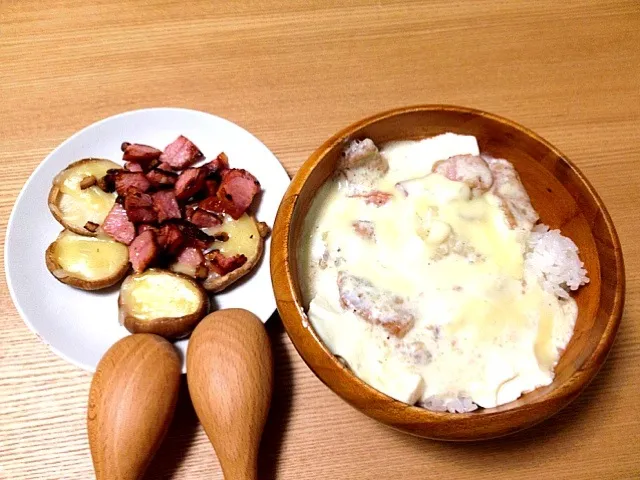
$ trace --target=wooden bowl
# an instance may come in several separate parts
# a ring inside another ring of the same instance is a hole
[[[612,345],[621,317],[624,299],[624,267],[620,244],[610,217],[597,193],[576,166],[554,147],[536,134],[509,120],[478,110],[452,106],[428,105],[396,109],[360,121],[336,134],[310,156],[297,173],[283,199],[274,225],[271,254],[271,274],[279,312],[288,333],[300,355],[318,377],[339,396],[366,415],[399,430],[427,438],[458,441],[486,439],[506,435],[531,426],[553,415],[578,396],[601,368]],[[574,335],[557,365],[553,384],[524,395],[515,401],[498,407],[460,414],[434,412],[394,400],[362,382],[328,350],[308,322],[304,313],[296,262],[303,222],[317,190],[333,172],[345,142],[368,137],[379,145],[387,141],[430,137],[446,132],[476,135],[482,152],[513,162],[543,222],[554,228],[559,228],[577,244],[591,281],[574,295],[580,309]]]

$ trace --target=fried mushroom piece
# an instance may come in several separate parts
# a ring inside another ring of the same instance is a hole
[[[115,284],[125,276],[129,269],[129,259],[127,246],[105,237],[91,237],[80,235],[65,229],[60,233],[58,237],[48,248],[45,254],[46,266],[55,278],[61,282],[83,290],[97,290],[109,287]]]
[[[207,314],[209,307],[209,299],[207,293],[199,284],[189,277],[166,270],[152,268],[145,271],[128,276],[122,284],[118,301],[119,315],[120,322],[132,333],[150,333],[159,335],[169,339],[176,339],[184,337],[190,334],[200,320]]]

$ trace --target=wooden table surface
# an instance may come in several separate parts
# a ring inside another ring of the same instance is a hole
[[[428,2],[304,1],[213,2],[76,0],[56,1],[1,0],[0,7],[0,194],[1,238],[18,191],[39,162],[64,139],[93,121],[127,110],[156,106],[179,106],[212,112],[242,125],[264,141],[293,175],[308,155],[335,131],[365,116],[393,107],[421,103],[451,103],[476,107],[505,116],[536,130],[574,160],[597,188],[612,216],[622,241],[627,269],[627,303],[617,341],[603,369],[581,397],[553,419],[513,437],[473,444],[446,444],[409,437],[377,424],[346,405],[312,374],[295,352],[277,317],[268,323],[276,358],[276,393],[261,452],[261,478],[296,479],[540,479],[640,479],[640,410],[638,406],[640,367],[640,132],[640,4],[637,0]],[[91,375],[58,358],[26,328],[12,304],[2,274],[0,336],[0,479],[91,479],[93,475],[85,428],[86,404]],[[146,479],[222,479],[219,466],[183,388],[175,421]]]

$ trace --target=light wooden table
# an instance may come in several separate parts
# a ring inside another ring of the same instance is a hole
[[[579,399],[553,419],[513,437],[476,444],[447,444],[412,438],[383,427],[350,408],[323,386],[301,361],[276,318],[268,326],[276,351],[276,394],[261,453],[261,478],[296,479],[503,479],[640,479],[640,410],[638,406],[640,357],[640,5],[637,0],[605,1],[383,2],[285,1],[220,2],[72,0],[55,1],[0,0],[0,234],[3,240],[7,219],[18,192],[36,165],[59,143],[84,126],[120,111],[153,106],[182,106],[219,114],[247,128],[267,144],[292,174],[315,148],[341,127],[383,109],[415,103],[451,103],[478,107],[509,117],[539,132],[576,162],[602,195],[617,227],[623,246],[627,269],[627,303],[616,345],[600,374]],[[93,479],[85,427],[85,409],[91,376],[56,357],[22,323],[3,284],[0,293],[0,479]],[[148,472],[147,479],[221,479],[216,457],[197,421],[184,388],[173,428]]]

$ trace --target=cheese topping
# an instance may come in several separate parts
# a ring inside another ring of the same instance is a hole
[[[300,253],[303,296],[308,306],[308,319],[332,353],[344,358],[356,375],[374,387],[401,401],[428,405],[433,397],[444,400],[469,399],[482,407],[492,407],[517,399],[521,394],[551,383],[559,355],[570,339],[578,310],[573,300],[562,301],[542,288],[538,281],[525,270],[524,257],[529,230],[510,227],[500,198],[489,191],[474,196],[467,184],[430,172],[435,161],[463,154],[479,155],[476,138],[447,134],[418,142],[408,141],[387,143],[381,151],[389,166],[388,172],[380,177],[373,189],[394,195],[382,206],[353,195],[346,181],[338,176],[321,187],[307,217]],[[401,303],[415,322],[404,336],[392,334],[393,330],[379,320],[380,312],[389,312],[389,305]],[[377,289],[378,295],[340,291],[338,278],[346,273]]]
[[[225,214],[224,219],[222,224],[214,227],[203,229],[209,235],[214,235],[223,232],[227,233],[228,237],[228,241],[217,241],[212,244],[211,249],[219,251],[226,256],[232,256],[238,254],[244,254],[247,258],[251,258],[257,253],[260,237],[256,223],[249,215],[243,214],[238,220],[234,220],[231,216]]]
[[[57,239],[53,253],[62,269],[75,277],[90,281],[108,278],[120,271],[128,261],[128,250],[127,246],[109,239],[89,237],[78,235],[69,231],[65,231]]]
[[[202,300],[201,292],[195,288],[190,280],[184,277],[161,272],[155,274],[153,270],[148,270],[142,274],[130,276],[125,280],[121,292],[123,302],[127,305],[127,309],[130,314],[142,320],[151,320],[161,318],[176,318],[195,313],[198,309]]]

